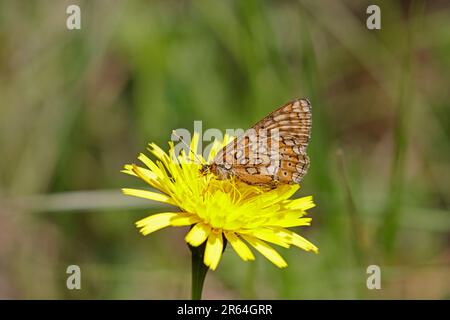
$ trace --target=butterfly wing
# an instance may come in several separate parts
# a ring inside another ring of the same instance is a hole
[[[271,113],[248,130],[241,136],[235,139],[222,149],[216,156],[213,162],[222,165],[222,168],[246,183],[258,185],[275,185],[279,183],[299,183],[305,174],[309,166],[309,159],[305,152],[310,138],[311,126],[311,105],[307,99],[297,99],[282,106]]]
[[[304,146],[305,150],[310,139],[312,120],[311,105],[308,99],[304,98],[292,101],[282,106],[275,110],[253,126],[257,131],[261,129],[272,130],[277,128],[280,132],[280,136],[286,139],[290,140],[290,137],[296,137],[295,144],[300,146]],[[293,142],[287,141],[288,143],[293,145]]]

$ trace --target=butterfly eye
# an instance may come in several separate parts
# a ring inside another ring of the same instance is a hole
[[[208,165],[203,165],[200,170],[200,173],[204,175],[208,173],[209,173],[210,169]]]

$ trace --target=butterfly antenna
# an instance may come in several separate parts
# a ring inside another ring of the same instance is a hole
[[[201,160],[195,152],[191,149],[190,145],[187,144],[182,137],[177,134],[175,130],[172,130],[172,135],[173,135],[179,139],[188,149],[193,155],[200,165],[202,162]]]

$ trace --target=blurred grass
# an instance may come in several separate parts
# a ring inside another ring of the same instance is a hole
[[[4,0],[0,5],[0,298],[186,298],[189,294],[189,252],[182,239],[186,230],[164,230],[144,239],[133,226],[136,220],[161,209],[160,205],[130,199],[113,191],[140,183],[118,172],[123,164],[135,161],[135,157],[151,140],[165,147],[172,130],[181,127],[193,130],[193,120],[203,120],[203,128],[246,128],[277,106],[295,97],[309,97],[313,105],[313,134],[308,152],[313,163],[298,195],[313,195],[318,206],[311,211],[313,226],[299,231],[320,247],[320,255],[281,249],[290,266],[281,271],[260,257],[253,263],[244,263],[228,248],[218,270],[206,279],[206,298],[284,298],[288,299],[335,298],[449,298],[449,285],[449,143],[450,133],[448,89],[450,82],[450,6],[444,1],[377,2],[382,9],[382,31],[368,31],[365,26],[367,1],[153,1],[78,1],[82,10],[82,30],[68,31],[65,27],[65,7],[73,1],[31,3]],[[65,270],[68,264],[81,265],[84,289],[76,293],[65,288]],[[367,264],[379,264],[382,269],[382,290],[376,292],[365,289]]]

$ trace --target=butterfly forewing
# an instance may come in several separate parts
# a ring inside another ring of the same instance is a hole
[[[212,161],[219,177],[227,177],[232,175],[249,184],[273,186],[279,183],[299,183],[305,174],[309,166],[309,159],[305,152],[310,138],[311,128],[311,105],[307,99],[297,99],[282,106],[268,115],[248,130],[241,136],[236,138],[221,150]]]

